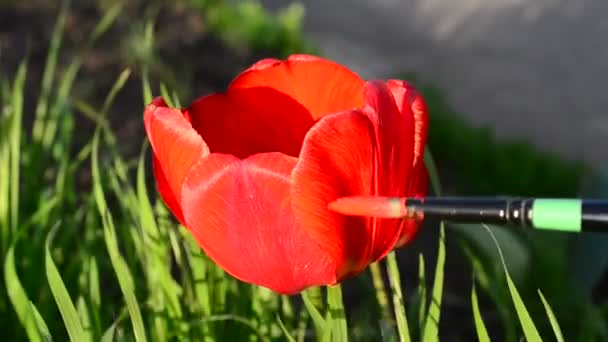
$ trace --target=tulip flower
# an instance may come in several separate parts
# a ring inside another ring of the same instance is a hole
[[[411,241],[418,229],[418,223],[412,220],[370,218],[341,215],[328,209],[328,204],[342,196],[362,196],[421,197],[427,193],[427,174],[423,162],[428,120],[423,100],[412,86],[402,81],[365,81],[343,66],[314,56],[294,55],[285,60],[266,59],[256,63],[233,80],[225,92],[201,97],[184,109],[169,108],[161,98],[155,99],[145,110],[145,128],[154,152],[153,167],[159,193],[176,218],[187,228],[207,255],[228,273],[243,281],[260,285],[284,294],[294,294],[310,286],[331,285],[360,272],[395,248]]]

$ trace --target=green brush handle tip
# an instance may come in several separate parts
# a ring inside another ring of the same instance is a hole
[[[578,199],[535,199],[532,206],[531,218],[534,228],[542,230],[554,230],[572,232],[580,232],[582,219],[582,200]]]

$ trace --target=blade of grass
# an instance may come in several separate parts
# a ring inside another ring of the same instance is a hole
[[[425,322],[423,333],[423,341],[438,341],[438,327],[440,319],[442,297],[443,297],[444,270],[445,262],[445,230],[444,223],[441,222],[438,252],[437,260],[432,291],[431,300]]]
[[[173,229],[173,225],[166,222],[160,222],[159,227],[161,227],[161,233],[169,237],[171,251],[175,257],[177,263],[184,272],[183,277],[183,284],[187,306],[192,315],[206,317],[218,312],[222,312],[223,307],[218,307],[214,305],[215,285],[211,269],[213,266],[206,257],[197,243],[192,237],[184,236],[180,243],[177,239],[177,234]],[[207,336],[212,340],[215,335],[216,326],[204,325],[200,325],[200,335]]]
[[[148,68],[146,67],[145,67],[142,72],[142,78],[143,98],[144,106],[146,106],[152,102],[153,98],[153,97],[149,80],[148,72]]]
[[[113,84],[105,98],[101,111],[96,111],[91,105],[84,101],[75,101],[75,106],[79,111],[98,125],[103,131],[105,140],[109,143],[112,148],[115,144],[115,138],[111,130],[111,128],[106,116],[116,96],[125,85],[130,75],[131,71],[128,69],[123,70],[119,76]],[[112,151],[116,162],[122,163],[122,159],[114,149]]]
[[[172,98],[176,108],[181,108],[181,100],[180,102],[179,97],[176,91],[174,89],[173,93]]]
[[[53,340],[52,336],[46,323],[39,312],[35,305],[30,301],[29,300],[29,305],[30,309],[33,314],[36,327],[38,331],[42,337],[42,340],[46,342],[52,342]]]
[[[311,293],[309,292],[313,289],[308,289],[300,293],[305,307],[313,322],[317,336],[318,337],[322,336],[326,328],[326,322],[311,298]]]
[[[182,311],[179,299],[182,293],[182,288],[176,283],[166,262],[169,252],[167,244],[163,243],[154,217],[153,210],[148,198],[145,180],[145,155],[147,144],[148,143],[144,142],[140,156],[137,171],[137,193],[139,220],[142,232],[143,242],[145,246],[144,251],[146,260],[142,265],[145,269],[149,288],[159,288],[163,290],[150,293],[149,303],[155,312],[159,312],[166,311],[171,320],[179,320],[182,316]],[[165,340],[167,333],[167,320],[165,315],[157,315],[153,320],[154,330],[157,333],[154,339],[161,340]]]
[[[399,340],[402,342],[408,342],[411,340],[410,335],[404,301],[403,300],[400,275],[395,253],[394,251],[388,254],[386,258],[389,282],[391,287],[393,305],[399,333]]]
[[[431,295],[431,301],[425,321],[422,337],[422,341],[438,341],[438,327],[440,318],[442,297],[443,297],[444,270],[445,262],[445,231],[444,222],[440,223],[440,231],[438,252],[433,284]],[[441,193],[441,187],[435,162],[429,149],[427,147],[425,151],[424,161],[429,174],[429,178],[434,192],[439,197]]]
[[[204,257],[200,247],[193,238],[179,228],[184,228],[179,225],[177,229],[173,229],[173,223],[168,221],[166,211],[164,204],[160,204],[158,201],[156,210],[159,216],[163,216],[163,221],[159,223],[159,227],[162,227],[161,232],[165,235],[164,238],[168,238],[172,254],[174,256],[175,260],[178,265],[185,265],[185,259],[189,254],[196,255],[201,255],[200,261],[204,259]],[[189,248],[185,248],[183,252],[181,241],[186,241]],[[180,241],[180,234],[182,239]]]
[[[285,338],[288,342],[296,342],[295,338],[291,335],[283,323],[279,315],[277,315],[276,318],[280,328]]]
[[[419,257],[418,287],[417,293],[418,301],[418,319],[419,329],[422,330],[424,323],[426,315],[427,301],[426,284],[425,265],[424,256],[420,252]]]
[[[49,139],[49,146],[53,140],[53,148],[56,152],[55,156],[56,163],[58,166],[55,178],[55,193],[59,199],[63,200],[71,189],[71,182],[72,176],[69,172],[71,160],[70,150],[72,143],[74,124],[72,116],[65,115],[60,123],[60,133],[56,140],[54,136]],[[57,120],[49,120],[49,127],[51,122],[57,123]]]
[[[102,18],[98,22],[96,26],[89,37],[89,41],[92,43],[98,40],[112,25],[120,14],[126,2],[120,1],[114,4],[107,10],[105,12]]]
[[[94,329],[97,337],[100,335],[101,323],[100,313],[101,307],[100,281],[98,268],[96,259],[94,256],[90,256],[89,261],[89,265],[87,277],[88,277],[88,292],[89,300],[91,304],[91,309],[93,316]]]
[[[116,96],[124,86],[129,78],[131,73],[130,69],[126,68],[128,69],[123,70],[116,80],[113,84],[105,98],[101,111],[97,115],[98,120],[103,123],[102,127],[104,132],[104,137],[112,149],[114,160],[115,162],[122,163],[122,159],[114,149],[115,143],[116,145],[116,140],[109,123],[107,118],[107,114],[110,108],[114,101]]]
[[[388,297],[379,261],[371,264],[369,268],[372,278],[372,283],[374,287],[377,301],[381,313],[381,317],[379,321],[380,329],[383,340],[391,340],[394,336],[394,323],[390,312],[390,308],[388,302]]]
[[[155,220],[153,210],[149,200],[149,198],[146,186],[145,173],[145,156],[148,144],[144,142],[140,155],[137,173],[137,196],[138,198],[140,219],[143,228],[152,239],[158,241],[160,238],[159,230]]]
[[[119,252],[112,217],[107,210],[103,219],[104,231],[104,237],[106,241],[106,246],[108,253],[122,292],[125,299],[131,320],[136,342],[143,342],[147,340],[142,316],[134,290],[134,282],[132,276],[126,263]]]
[[[101,115],[105,117],[117,94],[123,88],[131,74],[131,70],[127,68],[121,72],[119,76],[111,88],[106,97],[101,111]]]
[[[116,324],[114,323],[104,332],[100,340],[100,342],[114,342],[115,340]]]
[[[474,320],[476,330],[479,342],[489,342],[490,340],[487,330],[482,318],[479,307],[475,281],[473,281],[472,289],[471,294],[471,302]]]
[[[201,318],[193,322],[188,322],[188,327],[193,327],[199,324],[205,324],[215,322],[220,322],[231,321],[248,328],[250,330],[255,333],[258,341],[269,341],[269,339],[263,334],[260,331],[251,321],[246,318],[237,315],[231,314],[225,314],[221,315],[214,315]]]
[[[437,196],[441,196],[441,190],[442,188],[435,161],[433,157],[429,148],[427,147],[425,150],[424,158],[424,162],[429,174],[429,179],[433,190]]]
[[[161,83],[160,88],[161,95],[166,103],[170,108],[176,108],[176,104],[173,102],[173,98],[170,95],[170,93],[168,89],[164,83]]]
[[[82,325],[77,311],[72,301],[59,272],[52,259],[50,249],[53,238],[60,225],[58,222],[48,234],[45,245],[45,266],[47,279],[50,288],[63,320],[71,341],[89,341],[88,337]]]
[[[68,106],[68,98],[74,82],[81,65],[81,58],[76,57],[63,74],[58,89],[57,94],[53,96],[55,100],[53,104],[48,111],[46,121],[42,130],[42,146],[48,150],[51,146],[55,138],[59,123],[59,117],[61,113],[65,113]]]
[[[194,239],[187,239],[185,242],[186,256],[190,270],[193,284],[192,287],[194,295],[198,304],[197,312],[199,310],[205,316],[211,315],[213,313],[212,308],[212,296],[210,282],[209,268],[210,264],[205,261],[205,257],[200,248]]]
[[[23,109],[23,94],[27,68],[25,62],[22,62],[19,67],[13,84],[12,103],[12,119],[10,144],[11,146],[11,153],[10,164],[11,168],[9,178],[11,183],[10,188],[11,217],[10,218],[12,234],[16,234],[19,224],[19,206],[20,162],[22,121]]]
[[[68,66],[62,76],[54,102],[48,114],[48,119],[43,128],[42,139],[42,144],[47,150],[55,138],[58,125],[58,117],[64,111],[67,106],[68,100],[77,75],[82,65],[82,63],[96,41],[100,37],[109,29],[116,19],[124,4],[119,2],[113,5],[104,15],[97,24],[87,40],[84,48],[72,61]]]
[[[153,99],[149,78],[149,66],[145,61],[141,68],[142,70],[142,80],[143,98],[144,106],[145,106],[151,103]],[[154,24],[151,20],[145,23],[144,34],[144,46],[147,51],[152,51],[154,44]]]
[[[25,331],[30,341],[43,341],[44,339],[36,325],[35,317],[29,305],[30,301],[21,283],[16,270],[14,255],[14,249],[15,245],[13,244],[9,249],[5,257],[4,264],[4,279],[7,293],[19,320]]]
[[[88,293],[91,301],[91,303],[94,307],[99,308],[101,304],[100,284],[98,268],[96,260],[94,256],[91,256],[89,260],[89,268],[88,281],[89,289]]]
[[[500,245],[499,245],[498,241],[488,225],[483,224],[484,229],[489,233],[499,253],[500,258],[505,274],[509,291],[521,325],[525,336],[528,342],[541,342],[542,340],[534,323],[526,308],[526,307],[518,291],[509,274]]]
[[[99,171],[98,159],[99,133],[99,127],[96,131],[92,140],[91,163],[91,169],[93,180],[93,191],[94,197],[99,213],[103,216],[107,210],[107,205],[103,191],[101,183],[101,177]]]
[[[89,309],[86,302],[85,298],[80,295],[76,303],[76,309],[82,323],[84,331],[87,335],[87,341],[93,341],[94,339],[93,331],[91,322],[91,318],[89,313]]]
[[[10,82],[6,79],[0,77],[0,255],[4,255],[8,249],[11,243],[10,208],[10,175],[11,161],[10,163],[11,154],[10,150],[11,146],[10,142],[11,110],[10,105],[12,92],[10,88]]]
[[[119,251],[112,217],[107,209],[107,205],[103,191],[99,170],[98,161],[98,155],[99,135],[97,131],[93,138],[92,147],[92,162],[93,190],[99,212],[102,218],[104,237],[108,253],[122,292],[126,302],[133,328],[136,341],[140,342],[147,341],[142,316],[134,291],[134,284],[132,276],[126,263]]]
[[[247,287],[251,294],[249,295],[250,299],[248,306],[251,308],[252,316],[255,317],[263,332],[270,336],[280,334],[280,329],[277,331],[277,317],[281,316],[287,318],[286,314],[281,312],[281,299],[272,291],[263,287]]]
[[[538,293],[540,297],[549,319],[556,338],[556,342],[564,342],[564,338],[560,327],[556,317],[548,302],[545,298],[540,289],[537,289]]]
[[[36,212],[29,217],[21,226],[19,232],[25,231],[35,224],[40,223],[47,219],[50,211],[56,207],[60,199],[56,196],[54,196],[43,203],[42,203],[40,207],[36,210]]]
[[[145,250],[149,252],[150,256],[149,264],[151,268],[149,271],[157,275],[159,284],[165,290],[165,296],[168,301],[169,312],[174,318],[183,316],[179,302],[182,291],[181,287],[176,283],[172,276],[168,265],[164,262],[168,256],[170,247],[166,244],[161,243],[164,241],[154,217],[153,210],[148,197],[145,179],[145,154],[148,144],[145,142],[142,149],[137,170],[137,195],[139,218],[144,234],[144,244],[147,246]],[[151,283],[150,286],[157,286]]]
[[[125,317],[128,313],[128,311],[123,307],[119,314],[117,316],[113,323],[105,330],[101,336],[100,341],[103,342],[113,342],[117,340],[115,337],[117,333],[117,327],[119,330],[119,335],[122,330],[120,330],[119,325],[120,323]]]
[[[52,33],[49,49],[42,78],[39,98],[36,106],[32,137],[34,141],[40,143],[42,140],[44,127],[48,110],[48,104],[51,88],[53,81],[58,58],[58,54],[61,44],[63,36],[63,32],[68,12],[69,1],[63,1],[62,6]]]
[[[10,208],[10,143],[8,143],[8,135],[6,124],[7,119],[2,120],[0,116],[0,255],[3,255],[9,247],[11,243]]]

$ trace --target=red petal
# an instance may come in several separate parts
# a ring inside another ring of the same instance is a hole
[[[402,227],[401,220],[376,218],[364,220],[358,218],[340,216],[328,211],[328,204],[339,197],[375,195],[398,197],[403,197],[408,188],[414,154],[414,117],[402,115],[385,83],[376,80],[365,84],[364,93],[367,104],[362,113],[353,111],[323,117],[306,136],[298,165],[293,174],[293,189],[294,209],[296,216],[312,237],[338,261],[338,266],[342,272],[357,272],[371,262],[381,258],[392,249],[400,236]]]
[[[398,80],[389,80],[387,84],[403,116],[407,117],[412,116],[414,120],[414,159],[413,163],[415,164],[423,160],[424,151],[427,140],[428,130],[428,113],[425,102],[417,90],[410,84],[404,81]]]
[[[203,156],[207,155],[209,151],[205,143],[191,126],[180,110],[168,108],[161,98],[157,98],[145,109],[144,120],[147,134],[154,152],[154,172],[160,194],[167,205],[180,222],[184,222],[181,208],[178,200],[181,195],[182,185],[187,174],[194,163]]]
[[[152,164],[153,168],[153,172],[156,182],[157,191],[158,191],[161,197],[167,206],[176,218],[180,223],[184,224],[184,220],[180,202],[176,196],[170,185],[160,164],[160,162],[156,156],[153,156]]]
[[[403,115],[399,110],[391,93],[384,82],[376,81],[371,81],[366,84],[364,92],[368,106],[364,109],[373,124],[377,143],[377,171],[375,179],[375,195],[394,197],[403,197],[408,189],[412,166],[414,142],[414,125],[412,117]],[[401,220],[391,219],[376,219],[372,222],[371,247],[369,259],[375,261],[385,256],[394,246],[402,232]]]
[[[372,195],[372,190],[374,147],[373,127],[365,115],[356,110],[324,116],[309,132],[305,139],[298,163],[292,174],[292,197],[294,212],[297,220],[307,232],[322,248],[330,254],[336,263],[339,278],[361,271],[369,263],[367,259],[370,235],[367,218],[345,216],[329,211],[328,204],[337,198],[354,195]]]
[[[428,174],[424,162],[424,151],[427,139],[428,123],[428,112],[425,104],[421,96],[413,86],[406,82],[398,80],[391,80],[386,83],[395,99],[401,113],[405,117],[412,117],[414,121],[414,157],[412,163],[413,171],[409,179],[408,187],[405,195],[408,197],[426,197],[428,189]],[[398,247],[408,243],[416,236],[420,223],[413,220],[405,220],[401,236],[397,244]]]
[[[257,87],[269,87],[281,92],[292,98],[308,109],[314,120],[324,115],[361,107],[363,103],[363,96],[362,92],[364,81],[357,75],[343,66],[333,62],[313,56],[305,55],[292,55],[286,61],[279,63],[274,60],[266,60],[258,63],[235,79],[230,86],[230,90]]]
[[[335,283],[335,267],[331,259],[296,223],[292,212],[290,196],[290,176],[297,159],[278,153],[256,154],[243,160],[224,154],[212,154],[196,164],[187,179],[183,190],[182,201],[186,223],[198,243],[214,262],[238,279],[267,287],[277,292],[287,294],[295,293],[309,286]]]
[[[188,111],[194,127],[204,139],[213,153],[219,153],[232,154],[242,159],[257,153],[272,152],[281,152],[291,156],[298,156],[304,136],[313,123],[312,119],[307,109],[288,96],[270,88],[256,87],[244,89],[231,89],[227,94],[217,94],[201,98],[193,103]]]
[[[402,115],[397,106],[393,97],[385,83],[378,81],[371,81],[366,83],[364,92],[368,106],[366,113],[374,125],[378,146],[379,166],[378,179],[379,187],[376,194],[387,196],[400,197],[408,186],[408,181],[412,165],[414,144],[414,124],[412,116]]]
[[[278,59],[272,58],[267,58],[259,61],[255,63],[246,70],[244,72],[254,71],[259,70],[265,69],[274,65],[282,63],[282,61]]]
[[[226,153],[242,158],[258,153],[279,152],[298,157],[305,134],[317,119],[323,115],[363,106],[362,94],[363,82],[357,75],[340,65],[317,57],[305,55],[293,55],[285,62],[274,59],[265,59],[253,65],[234,80],[226,93],[208,96],[195,101],[188,111],[192,120],[192,125],[201,135],[213,153]]]

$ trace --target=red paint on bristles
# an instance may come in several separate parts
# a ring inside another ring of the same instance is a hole
[[[353,196],[349,197],[342,197],[328,204],[328,208],[333,211],[344,215],[373,217],[384,218],[402,218],[407,216],[407,210],[405,206],[405,198],[402,199],[398,198],[375,196]]]

